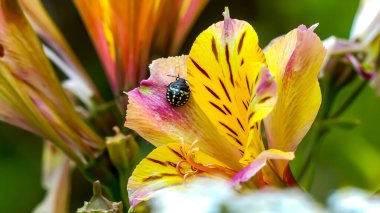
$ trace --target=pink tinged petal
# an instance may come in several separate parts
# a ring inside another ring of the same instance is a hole
[[[228,7],[225,7],[225,11],[223,13],[224,18],[223,27],[224,27],[223,34],[226,41],[227,41],[232,38],[230,37],[233,36],[233,24],[234,20],[231,19],[230,16]]]
[[[253,177],[266,165],[268,160],[290,160],[294,159],[294,153],[292,152],[283,152],[279,150],[271,149],[270,149],[260,153],[253,161],[253,162],[240,171],[231,179],[230,184],[232,186],[236,187],[241,183],[247,182],[249,180]]]
[[[334,36],[330,36],[330,37],[324,40],[323,43],[324,46],[327,50],[325,58],[322,65],[321,66],[321,71],[319,76],[322,77],[328,74],[330,74],[329,71],[331,72],[335,63],[336,59],[333,58],[344,53],[351,52],[355,52],[359,51],[363,49],[362,45],[345,39],[341,39],[337,38]]]
[[[308,28],[309,30],[314,32],[314,31],[319,25],[319,23],[315,23],[317,24],[314,24]],[[304,25],[303,24],[303,26],[304,26]],[[305,27],[306,29],[306,26]]]
[[[270,73],[268,68],[263,65],[260,65],[261,67],[257,77],[253,77],[252,79],[257,79],[257,84],[253,92],[253,98],[250,104],[248,109],[249,121],[250,130],[247,144],[244,151],[244,156],[240,160],[241,165],[246,165],[248,164],[265,149],[263,143],[261,132],[261,121],[271,112],[275,105],[277,100],[277,86],[276,82],[273,77]],[[244,64],[249,66],[249,63]]]
[[[376,70],[370,71],[372,72],[367,72],[356,57],[354,55],[350,54],[347,54],[343,57],[351,63],[354,69],[357,73],[357,74],[363,78],[363,79],[368,80],[372,79],[376,74]]]
[[[262,113],[254,115],[252,120],[250,121],[253,122],[259,121],[261,120],[267,115],[271,112],[276,103],[277,99],[277,85],[273,75],[271,75],[269,70],[267,67],[263,67],[259,75],[259,83],[256,89],[255,96],[253,100],[253,104],[250,105],[256,109],[256,110],[260,109]]]
[[[204,152],[234,169],[239,170],[241,167],[237,160],[242,156],[237,149],[227,141],[226,137],[222,136],[208,119],[204,113],[194,101],[191,95],[189,100],[184,106],[178,107],[173,107],[168,103],[166,95],[167,87],[171,82],[175,81],[175,77],[170,77],[179,75],[182,78],[187,79],[186,66],[187,56],[182,56],[178,57],[172,57],[165,59],[154,60],[150,66],[151,75],[149,79],[141,82],[140,87],[133,90],[128,93],[129,103],[127,107],[127,113],[125,126],[134,130],[152,144],[158,147],[170,143],[180,143],[182,138],[186,144],[190,144],[198,140],[197,146]]]
[[[360,50],[361,48],[362,50],[362,46],[351,41],[343,39],[338,38],[334,36],[330,36],[330,37],[324,40],[323,43],[324,47],[327,49],[326,58],[331,55],[336,55],[341,54],[347,52],[355,52]]]
[[[321,103],[321,94],[318,79],[318,73],[326,52],[319,38],[315,33],[303,26],[300,27],[290,32],[286,35],[278,39],[267,49],[265,53],[269,69],[274,76],[278,87],[278,99],[274,109],[264,121],[269,148],[279,149],[285,151],[295,151],[297,147],[309,129],[317,114]],[[278,174],[282,175],[283,171],[286,166],[283,161],[281,166],[277,164]]]
[[[23,10],[27,16],[33,27],[41,38],[53,49],[57,52],[59,56],[64,62],[68,69],[61,69],[69,78],[74,79],[81,82],[86,89],[91,91],[92,95],[98,96],[98,93],[96,89],[88,75],[82,66],[72,50],[58,28],[52,20],[47,12],[44,8],[40,0],[21,0],[20,4]]]

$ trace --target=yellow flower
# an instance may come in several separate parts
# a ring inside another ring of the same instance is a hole
[[[139,202],[150,198],[156,191],[166,187],[180,187],[185,182],[197,177],[208,177],[228,180],[233,187],[247,181],[249,186],[260,187],[267,185],[283,186],[292,184],[292,178],[287,161],[293,159],[295,149],[310,127],[318,111],[321,101],[321,95],[317,75],[326,52],[318,36],[313,32],[314,28],[308,29],[302,25],[277,40],[263,53],[258,44],[258,37],[252,26],[246,22],[230,18],[227,9],[224,21],[216,23],[200,34],[194,43],[188,57],[184,56],[155,60],[150,66],[151,75],[149,79],[141,82],[140,87],[128,93],[129,101],[125,126],[134,130],[157,147],[137,166],[128,183],[131,205],[135,206]],[[166,100],[167,85],[172,82],[177,75],[188,80],[191,92],[189,101],[183,107],[173,107]],[[261,123],[264,118],[268,150],[263,140]]]

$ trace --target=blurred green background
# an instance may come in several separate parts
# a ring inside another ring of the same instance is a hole
[[[380,135],[377,122],[380,121],[380,98],[376,97],[372,88],[367,88],[343,116],[349,118],[359,118],[362,124],[352,129],[335,129],[324,139],[316,176],[312,188],[312,192],[318,199],[322,200],[335,189],[339,187],[352,185],[374,191],[380,188]],[[245,20],[251,23],[258,33],[261,47],[265,47],[272,39],[287,32],[301,24],[309,26],[315,23],[320,23],[316,31],[323,40],[332,34],[347,39],[354,15],[358,5],[358,0],[274,0],[268,1],[260,0],[242,1],[211,0],[192,29],[180,53],[186,54],[199,33],[213,23],[222,20],[222,12],[225,6],[229,6],[231,17]],[[41,152],[42,144],[40,139],[28,133],[0,122],[0,212],[30,212],[41,200],[45,193],[40,184],[41,170]],[[106,99],[112,99],[109,87],[92,44],[71,1],[60,1],[44,0],[46,7],[59,26]],[[89,185],[76,173],[73,187],[83,187],[82,194],[73,194],[72,210],[80,207],[84,199],[89,199],[91,191]],[[291,164],[295,168],[302,164],[303,158],[298,158]],[[345,93],[349,93],[351,88],[347,88]],[[346,94],[342,93],[340,98]],[[303,143],[303,147],[307,144]]]

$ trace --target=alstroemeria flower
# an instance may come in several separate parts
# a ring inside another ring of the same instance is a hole
[[[260,48],[256,32],[247,22],[229,18],[228,11],[225,11],[225,21],[216,23],[200,34],[194,43],[188,56],[183,56],[156,60],[150,65],[151,77],[141,82],[140,87],[128,93],[129,101],[125,126],[134,130],[151,143],[157,147],[138,165],[129,180],[128,187],[131,205],[134,206],[141,201],[148,199],[158,190],[168,187],[181,187],[183,183],[198,177],[206,177],[227,180],[233,187],[245,182],[252,187],[262,187],[266,185],[279,186],[290,184],[287,162],[295,157],[293,152],[310,127],[318,111],[321,101],[321,96],[317,76],[325,54],[325,50],[318,36],[310,29],[300,26],[274,42],[264,54]],[[189,101],[183,107],[173,107],[166,100],[167,85],[175,80],[172,76],[188,79],[191,92]],[[261,123],[264,118],[268,149],[263,141]]]
[[[376,0],[361,0],[360,3],[359,8],[357,12],[351,29],[350,36],[350,40],[362,43],[363,47],[367,45],[374,41],[379,36],[380,32],[380,2]]]
[[[101,99],[97,90],[90,78],[58,28],[52,20],[43,6],[41,0],[20,0],[19,2],[33,28],[40,37],[49,47],[44,46],[45,53],[49,58],[53,62],[67,75],[68,79],[64,84],[65,88],[75,94],[91,110],[93,99]]]
[[[86,163],[87,157],[93,158],[97,155],[97,151],[105,146],[104,141],[88,127],[75,111],[74,108],[66,96],[56,76],[50,63],[43,53],[41,44],[25,17],[17,2],[13,0],[0,0],[0,120],[30,131],[35,133],[53,142],[60,148],[74,161],[80,166]]]
[[[150,51],[152,45],[164,49],[160,52],[176,52],[180,46],[184,37],[195,19],[208,1],[206,0],[195,0],[185,1],[181,0],[169,1],[165,1],[151,0],[147,1],[135,0],[111,0],[107,1],[99,0],[73,0],[81,16],[94,43],[106,71],[110,84],[115,95],[119,95],[123,90],[128,90],[137,86],[140,81],[146,77],[146,68],[150,60]],[[157,41],[157,44],[152,44],[153,41]]]
[[[332,36],[325,40],[324,44],[327,49],[327,55],[323,65],[321,74],[323,75],[329,73],[331,69],[335,66],[337,60],[341,60],[343,54],[360,54],[360,60],[355,57],[348,56],[348,58],[357,59],[355,60],[349,60],[360,76],[367,80],[372,78],[375,73],[374,71],[378,70],[378,62],[380,51],[380,1],[376,0],[361,0],[352,26],[349,39],[343,39]],[[380,81],[380,75],[373,79],[376,82]],[[372,69],[364,71],[364,67],[369,67]],[[380,88],[379,84],[375,85]],[[380,89],[378,89],[378,90],[380,94]]]

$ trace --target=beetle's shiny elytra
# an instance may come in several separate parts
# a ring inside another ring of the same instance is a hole
[[[190,95],[190,88],[188,84],[187,80],[183,79],[178,76],[175,81],[169,84],[167,90],[166,94],[167,100],[171,105],[177,107],[182,106],[188,102]]]

